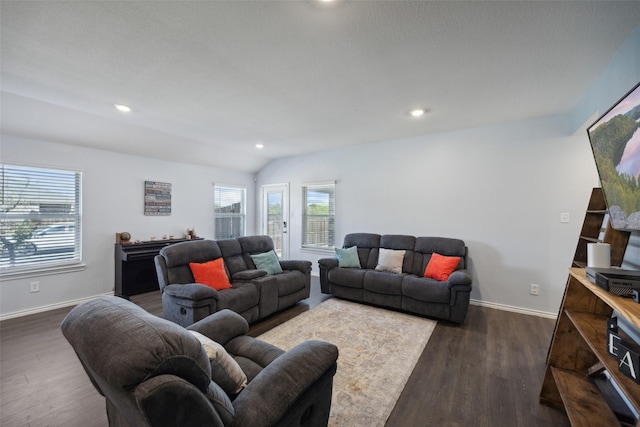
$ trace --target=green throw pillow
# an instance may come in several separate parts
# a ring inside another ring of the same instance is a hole
[[[278,256],[276,255],[275,251],[272,250],[268,252],[255,255],[250,255],[257,269],[266,271],[268,275],[273,275],[278,274],[283,272],[279,262]]]
[[[356,245],[345,249],[335,248],[336,256],[339,263],[339,267],[348,268],[361,268]]]

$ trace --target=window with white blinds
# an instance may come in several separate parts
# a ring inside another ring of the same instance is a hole
[[[334,248],[335,199],[335,183],[307,184],[303,186],[302,239],[302,247],[306,248],[325,249],[329,250]]]
[[[81,173],[76,171],[36,168],[4,164],[0,166],[0,272],[14,272],[79,263],[81,259]]]
[[[242,187],[238,187],[218,185],[214,185],[215,226],[214,234],[216,239],[224,239],[241,237],[245,235],[246,201],[245,203],[246,193],[246,189]]]

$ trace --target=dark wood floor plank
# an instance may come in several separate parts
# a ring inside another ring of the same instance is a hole
[[[552,320],[475,306],[471,306],[467,320],[461,327],[441,323],[437,326],[411,376],[388,421],[387,426],[473,425],[482,426],[567,426],[568,421],[564,413],[538,404],[538,394],[544,372],[544,360],[554,324]]]
[[[552,320],[475,306],[471,306],[467,320],[461,327],[440,322],[435,329],[387,423],[388,427],[436,426],[465,427],[472,425],[481,427],[520,426],[565,426],[569,423],[564,413],[538,404],[538,394],[544,372],[545,358],[554,325]],[[84,426],[107,426],[104,398],[94,389],[75,354],[62,335],[59,325],[71,308],[63,308],[0,322],[0,426]],[[330,297],[320,292],[318,278],[313,277],[311,298],[251,326],[248,334],[257,336],[315,306]],[[159,290],[131,297],[132,301],[155,315],[163,316]]]

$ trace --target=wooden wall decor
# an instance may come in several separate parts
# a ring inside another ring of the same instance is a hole
[[[169,216],[171,213],[171,183],[167,183],[152,181],[145,181],[144,215],[153,216]]]

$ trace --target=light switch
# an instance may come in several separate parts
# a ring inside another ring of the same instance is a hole
[[[560,222],[563,223],[569,223],[570,221],[570,214],[568,213],[561,213],[560,216]]]

